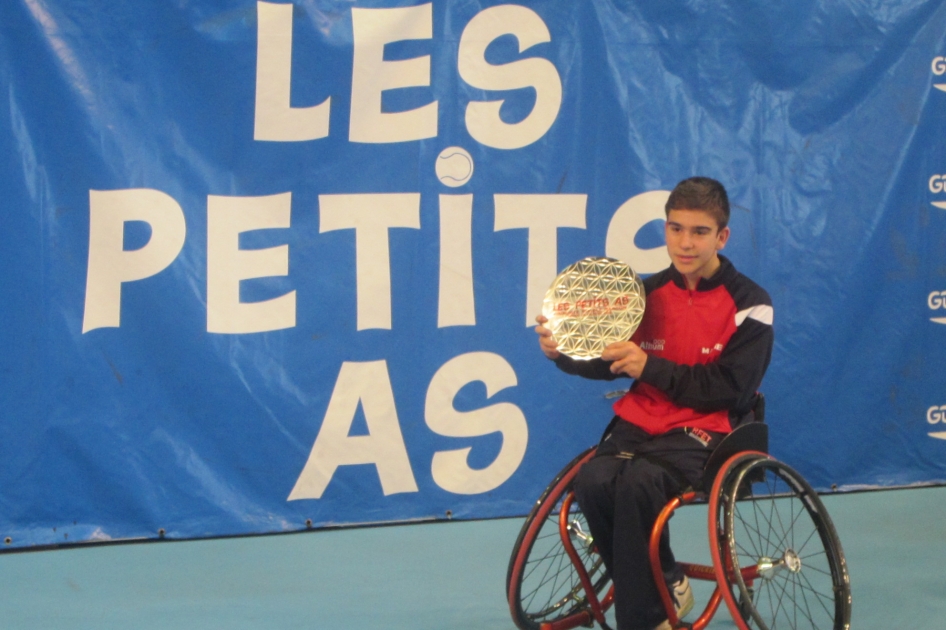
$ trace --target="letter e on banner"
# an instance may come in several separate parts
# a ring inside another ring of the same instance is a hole
[[[208,196],[207,221],[207,331],[214,333],[250,333],[292,328],[296,322],[296,296],[294,290],[273,299],[250,303],[240,302],[240,280],[288,275],[288,245],[252,250],[240,250],[239,235],[244,232],[265,229],[290,227],[291,192],[276,195],[249,197]]]
[[[407,7],[370,9],[351,8],[354,47],[349,136],[350,141],[366,143],[392,143],[435,137],[437,132],[438,102],[434,101],[416,109],[389,113],[382,112],[382,91],[399,88],[430,86],[430,56],[426,55],[410,59],[387,61],[383,60],[385,44],[406,40],[432,39],[432,3],[422,5]]]
[[[454,396],[468,383],[481,380],[486,386],[488,399],[503,389],[517,385],[517,378],[512,368],[504,358],[496,354],[485,352],[474,352],[461,355],[449,361],[436,372],[428,388],[425,406],[425,418],[428,426],[438,434],[451,437],[475,437],[497,432],[502,433],[502,447],[495,460],[483,469],[472,469],[467,462],[472,447],[434,453],[431,467],[432,476],[437,485],[452,493],[468,495],[484,493],[500,486],[516,471],[524,456],[528,440],[528,426],[523,412],[513,403],[499,403],[469,412],[458,412],[453,405]]]
[[[340,371],[319,432],[308,459],[287,500],[320,498],[338,467],[343,465],[374,464],[385,496],[398,493],[416,492],[418,488],[412,471],[401,431],[386,362],[382,360],[371,362],[344,362]],[[368,428],[368,435],[348,436],[360,402]]]
[[[110,191],[90,190],[90,221],[89,250],[83,326],[82,333],[101,327],[120,327],[121,283],[147,278],[165,269],[179,254],[185,241],[186,229],[184,214],[179,204],[166,193],[152,189],[126,189]],[[151,227],[151,237],[146,245],[136,250],[127,251],[123,250],[124,224],[130,221],[144,221]]]

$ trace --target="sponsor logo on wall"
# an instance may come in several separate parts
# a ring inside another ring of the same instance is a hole
[[[930,192],[936,194],[946,193],[946,174],[934,174],[929,178],[928,185]],[[946,201],[932,201],[931,204],[935,207],[942,209],[946,209]]]
[[[927,409],[926,416],[927,421],[930,425],[935,426],[946,423],[946,405],[933,405]],[[934,438],[946,440],[946,431],[933,431],[928,433],[929,436]]]
[[[932,59],[931,65],[931,69],[934,76],[942,78],[945,73],[946,75],[946,57],[942,56],[937,56]],[[946,83],[934,83],[933,87],[942,91],[946,91]]]
[[[934,315],[946,315],[946,290],[934,291],[929,294],[927,298],[927,302],[928,308],[932,311]],[[935,316],[930,318],[930,321],[939,324],[946,324],[946,316]],[[944,311],[943,313],[939,313],[940,310]]]

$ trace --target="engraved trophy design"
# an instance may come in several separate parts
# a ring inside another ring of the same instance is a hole
[[[605,347],[612,342],[629,340],[642,321],[645,305],[645,293],[642,281],[629,265],[616,259],[603,257],[589,257],[578,261],[567,267],[558,275],[548,290],[543,301],[542,313],[548,320],[547,326],[552,332],[560,352],[574,359],[587,360],[600,357]]]

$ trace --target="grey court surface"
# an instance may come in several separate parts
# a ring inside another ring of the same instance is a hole
[[[0,629],[92,630],[323,629],[373,629],[414,630],[453,629],[514,630],[503,595],[508,556],[522,518],[311,532],[299,534],[213,540],[82,547],[49,551],[0,554]],[[852,628],[863,630],[890,630],[946,627],[946,487],[832,495],[824,499],[839,531],[849,563],[854,603]],[[674,548],[681,560],[708,562],[704,507],[694,506],[679,510],[673,521]],[[710,628],[734,628],[725,610],[719,612]]]

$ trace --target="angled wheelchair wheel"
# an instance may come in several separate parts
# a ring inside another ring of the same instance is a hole
[[[824,630],[848,630],[850,626],[851,602],[849,578],[842,548],[832,521],[819,497],[801,475],[785,464],[759,453],[747,453],[733,456],[721,470],[711,496],[711,526],[716,525],[714,559],[718,580],[724,579],[728,584],[723,593],[737,626],[745,629],[808,628]]]
[[[537,502],[523,525],[513,550],[507,573],[507,597],[514,622],[522,630],[539,630],[540,624],[559,621],[589,608],[589,602],[579,576],[570,559],[560,534],[560,515],[563,501],[570,503],[567,514],[567,530],[572,544],[585,569],[592,587],[596,594],[604,592],[610,581],[606,576],[602,560],[594,551],[587,524],[576,502],[571,501],[572,483],[581,465],[593,456],[595,448],[591,448],[574,459],[556,477]]]

